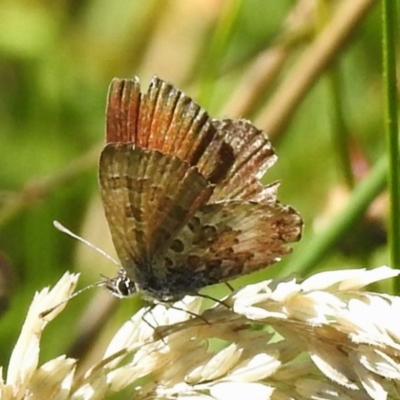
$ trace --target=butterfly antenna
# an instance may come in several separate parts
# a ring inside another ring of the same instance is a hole
[[[120,263],[118,262],[108,254],[88,241],[79,236],[75,234],[64,226],[59,222],[57,221],[53,221],[53,224],[56,229],[68,235],[85,244],[89,247],[93,249],[111,261],[120,267]]]
[[[86,291],[95,287],[104,286],[104,281],[99,281],[99,282],[89,285],[77,291],[71,295],[66,299],[62,301],[53,307],[44,311],[39,314],[41,319],[45,317],[52,312],[62,305]]]
[[[114,263],[120,266],[120,265],[116,260],[99,248],[95,246],[91,243],[79,236],[75,234],[71,231],[65,227],[58,221],[53,221],[53,224],[56,229],[72,237],[85,244],[99,253]],[[66,299],[53,307],[47,310],[40,313],[40,317],[43,318],[45,317],[59,307],[87,290],[92,288],[106,285],[106,282],[103,278],[103,280],[87,286],[81,289],[74,293]]]

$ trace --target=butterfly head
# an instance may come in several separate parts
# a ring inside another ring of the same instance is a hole
[[[112,295],[119,298],[123,298],[130,297],[136,294],[137,290],[135,283],[127,276],[125,270],[121,269],[116,277],[112,278],[104,277],[103,282],[104,286],[109,290]]]

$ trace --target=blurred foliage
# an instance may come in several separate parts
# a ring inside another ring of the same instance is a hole
[[[1,161],[0,258],[2,308],[9,307],[1,317],[0,340],[2,347],[0,365],[6,365],[34,291],[53,283],[67,270],[83,271],[81,285],[99,280],[100,273],[113,276],[116,267],[90,249],[54,229],[52,221],[56,219],[107,252],[113,253],[97,190],[97,160],[103,139],[105,102],[108,84],[113,77],[140,76],[144,89],[152,75],[157,75],[183,89],[214,116],[251,117],[257,126],[270,133],[280,160],[265,177],[265,182],[281,180],[280,200],[297,208],[305,220],[304,239],[282,263],[241,281],[254,281],[263,277],[292,272],[296,259],[345,209],[354,187],[367,178],[371,168],[384,153],[380,29],[380,15],[374,1],[351,1],[200,0],[184,1],[160,0],[89,0],[85,1],[1,0],[0,5],[0,116]],[[349,229],[333,242],[314,270],[382,265],[388,261],[385,239],[387,200],[384,194],[375,199],[361,220],[353,218]],[[41,355],[43,359],[66,352],[87,352],[88,348],[75,342],[87,320],[86,307],[94,296],[91,307],[100,313],[109,296],[93,290],[70,303],[67,309],[49,329],[49,342]],[[128,299],[110,307],[98,340],[92,336],[88,342],[97,348],[139,304]],[[324,53],[316,44],[320,39],[322,48],[335,34],[345,2],[363,10],[347,26],[337,46]],[[310,78],[308,85],[296,87],[320,58],[322,65]],[[288,105],[293,95],[299,98],[288,112],[274,100],[278,94]],[[282,111],[281,123],[269,122]]]

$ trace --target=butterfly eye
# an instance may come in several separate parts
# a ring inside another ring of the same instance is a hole
[[[112,295],[119,298],[124,298],[133,296],[137,291],[135,283],[128,277],[124,273],[112,279],[106,278],[105,281],[105,285]]]

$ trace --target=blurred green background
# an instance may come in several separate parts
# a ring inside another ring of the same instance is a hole
[[[296,208],[304,218],[305,226],[302,242],[294,246],[294,252],[279,264],[235,284],[294,273],[304,277],[317,270],[379,266],[388,262],[386,243],[387,199],[383,193],[373,201],[361,220],[354,215],[339,240],[332,240],[317,262],[303,263],[305,253],[315,250],[312,243],[344,212],[354,188],[366,179],[375,162],[384,154],[380,9],[374,1],[204,0],[114,0],[61,1],[31,0],[0,0],[0,127],[1,153],[0,184],[1,195],[0,222],[0,289],[2,312],[0,327],[0,365],[6,366],[34,292],[56,282],[66,270],[82,272],[80,286],[96,282],[102,274],[113,276],[116,272],[115,265],[73,239],[57,231],[51,223],[55,219],[104,250],[114,255],[99,198],[97,184],[97,163],[104,136],[104,111],[108,85],[112,78],[139,76],[145,91],[151,76],[156,75],[182,89],[216,117],[247,117],[269,134],[280,159],[264,179],[265,183],[280,179],[280,200]],[[113,304],[104,289],[93,289],[70,303],[67,308],[48,328],[42,344],[41,362],[64,352],[76,356],[100,349],[117,328],[141,304],[136,300],[126,300]],[[91,346],[82,337],[85,326],[89,324],[87,306],[100,315],[101,327],[89,335]],[[212,293],[217,296],[225,290],[216,288]],[[353,12],[355,17],[347,22],[343,15],[349,16]],[[328,47],[336,37],[336,45]]]

